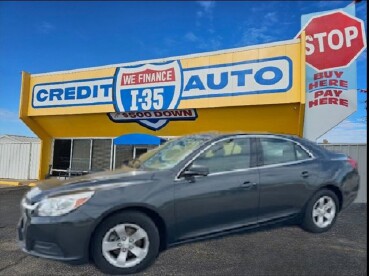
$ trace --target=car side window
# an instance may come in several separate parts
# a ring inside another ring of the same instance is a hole
[[[310,159],[311,157],[307,152],[298,145],[295,144],[295,147],[297,160],[303,160]]]
[[[283,139],[271,138],[261,138],[260,141],[261,142],[264,165],[268,165],[282,163],[291,162],[300,160],[304,160],[310,158],[309,154],[300,147],[294,143]]]
[[[238,138],[236,139],[232,139],[220,142],[212,146],[201,154],[198,158],[194,160],[193,165],[197,165],[206,166],[209,170],[210,173],[230,171],[240,169],[250,168],[251,151],[251,147],[250,138]]]

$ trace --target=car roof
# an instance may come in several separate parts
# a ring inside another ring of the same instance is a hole
[[[227,132],[211,131],[213,132],[193,133],[195,134],[185,135],[188,137],[194,136],[206,138],[209,141],[213,141],[223,139],[228,137],[241,136],[262,136],[269,137],[267,136],[274,137],[287,138],[295,141],[299,141],[299,142],[303,139],[295,135],[287,134],[276,133],[266,132],[244,132],[240,131],[234,132]]]
[[[248,135],[252,136],[257,135],[279,137],[293,139],[299,139],[299,137],[295,135],[287,134],[276,133],[266,132],[233,132],[231,133],[218,133],[214,134],[214,137],[221,138],[223,138],[235,136],[239,135],[244,136],[248,136]]]

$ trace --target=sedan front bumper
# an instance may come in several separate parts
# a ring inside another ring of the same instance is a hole
[[[32,215],[32,210],[22,209],[22,216],[18,224],[17,231],[19,244],[23,251],[31,255],[46,258],[63,261],[77,263],[84,263],[88,262],[89,256],[88,257],[89,244],[91,233],[94,228],[94,221],[90,218],[86,217],[77,210],[69,214],[58,217],[40,217]]]

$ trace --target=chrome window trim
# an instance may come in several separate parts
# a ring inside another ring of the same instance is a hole
[[[260,169],[269,168],[282,166],[296,164],[303,163],[311,160],[313,159],[305,159],[303,160],[291,161],[289,162],[272,164],[268,165],[258,166],[249,168],[232,170],[228,171],[217,172],[208,174],[207,176],[216,176],[233,173],[249,171],[257,169]]]
[[[306,159],[274,164],[258,166],[249,168],[227,171],[211,173],[206,176],[213,176],[227,174],[235,172],[248,171],[248,170],[261,169],[288,165],[301,163],[316,159],[312,152],[310,151],[300,143],[294,140],[276,135],[271,135],[255,134],[253,135],[243,134],[233,136],[229,136],[213,142],[203,149],[184,165],[179,171],[176,175],[174,181],[179,181],[184,179],[179,177],[185,169],[191,163],[200,155],[205,151],[214,145],[218,143],[229,139],[252,138],[268,138],[284,140],[291,142],[297,145],[305,151],[311,158]]]
[[[252,168],[238,169],[227,171],[217,172],[208,174],[207,176],[216,176],[228,174],[233,173],[242,172],[258,169],[258,167],[250,167]]]
[[[308,159],[299,160],[295,161],[291,161],[282,163],[271,164],[267,165],[258,166],[255,168],[261,169],[268,168],[279,167],[287,165],[297,164],[302,163],[315,159],[316,158],[310,158]]]

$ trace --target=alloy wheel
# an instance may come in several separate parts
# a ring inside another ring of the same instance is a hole
[[[147,255],[149,250],[149,240],[147,232],[143,228],[138,225],[134,224],[118,224],[109,230],[104,236],[102,243],[102,251],[103,255],[107,261],[111,264],[116,267],[125,268],[133,267],[143,261]]]
[[[336,206],[335,202],[331,197],[327,196],[321,196],[315,203],[313,207],[312,213],[313,221],[316,226],[320,228],[325,228],[329,226],[333,221],[336,215]]]

